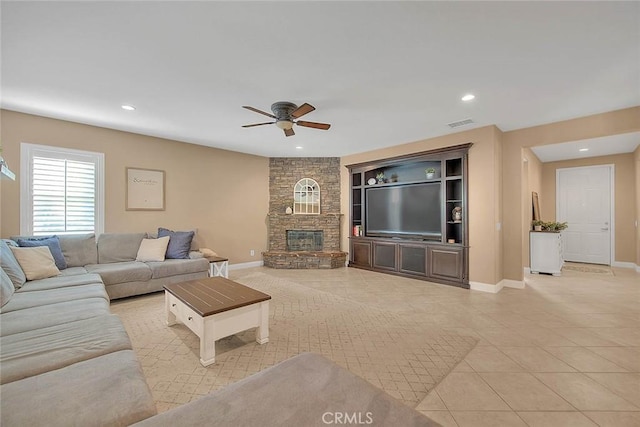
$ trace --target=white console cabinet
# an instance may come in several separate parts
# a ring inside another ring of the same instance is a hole
[[[564,262],[562,252],[562,234],[555,232],[542,232],[530,231],[530,269],[531,273],[548,273],[559,277]]]

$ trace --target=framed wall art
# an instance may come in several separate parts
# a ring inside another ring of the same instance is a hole
[[[161,170],[146,169],[126,167],[126,210],[165,210],[165,172]]]

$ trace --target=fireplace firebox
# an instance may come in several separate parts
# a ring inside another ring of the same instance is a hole
[[[323,242],[324,234],[322,230],[286,230],[286,247],[287,251],[323,251]]]

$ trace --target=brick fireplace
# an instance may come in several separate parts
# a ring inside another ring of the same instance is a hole
[[[268,251],[262,254],[265,267],[291,269],[336,268],[345,266],[347,252],[340,251],[340,224],[342,216],[340,212],[340,164],[338,158],[270,158],[270,197],[268,219]],[[320,214],[287,214],[285,210],[293,205],[294,186],[302,178],[313,178],[319,185],[321,194],[320,201]],[[299,241],[294,246],[290,245],[292,236]]]

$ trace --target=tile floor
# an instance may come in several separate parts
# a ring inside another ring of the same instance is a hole
[[[437,327],[476,337],[480,342],[454,370],[439,383],[415,408],[446,426],[640,426],[640,274],[630,269],[614,269],[608,274],[567,270],[559,277],[540,275],[527,276],[525,289],[504,289],[497,294],[472,291],[349,268],[326,271],[284,270],[264,269],[270,274],[293,280],[300,284],[390,310],[400,315],[419,316]],[[239,278],[259,269],[232,271],[231,279]]]

